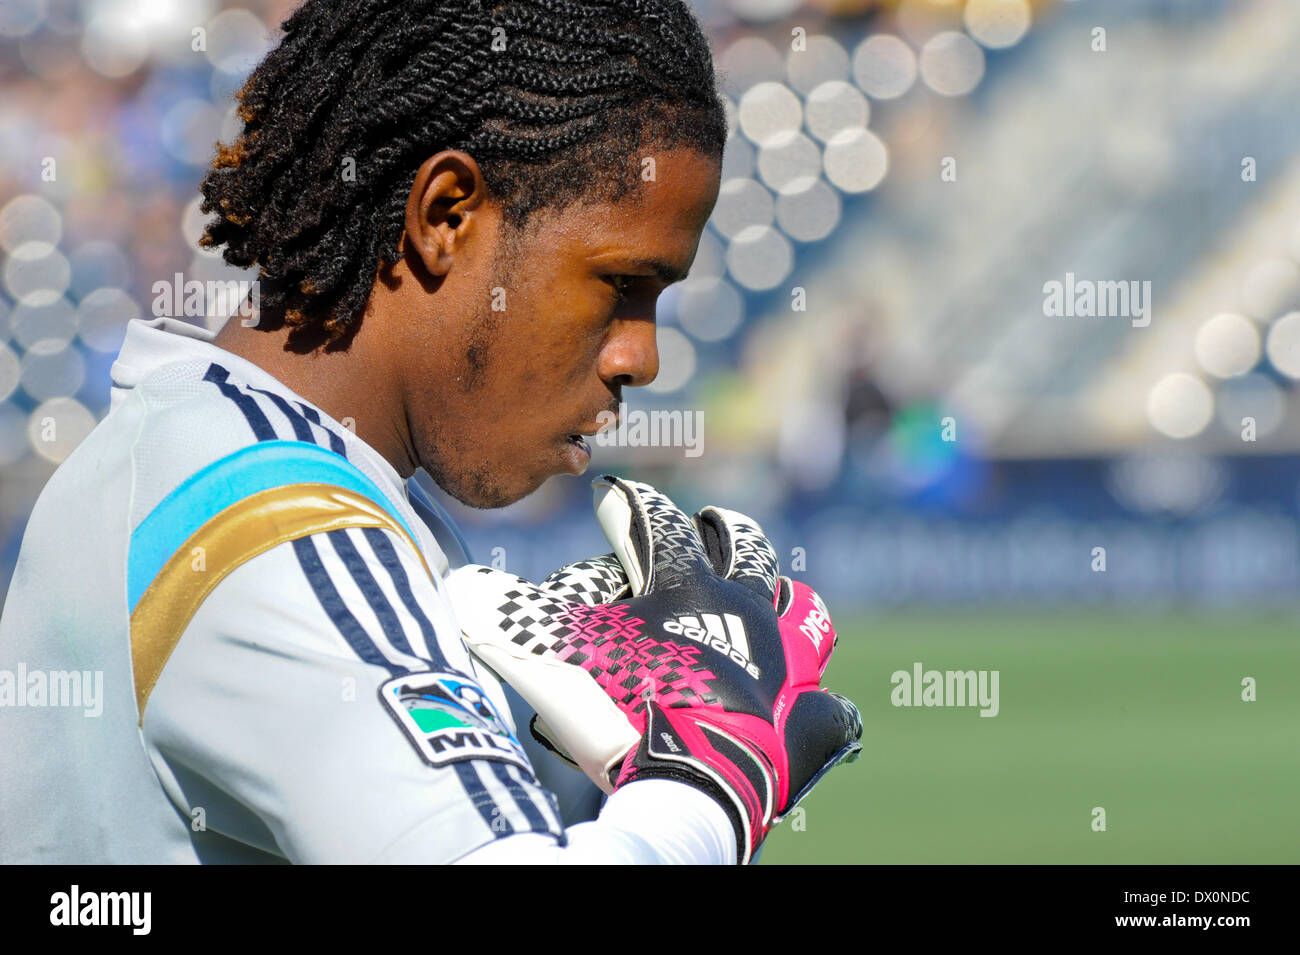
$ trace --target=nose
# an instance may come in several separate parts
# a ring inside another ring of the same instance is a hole
[[[640,387],[651,383],[658,375],[658,356],[656,338],[656,323],[651,319],[617,319],[613,332],[607,340],[600,356],[599,375],[609,385]]]

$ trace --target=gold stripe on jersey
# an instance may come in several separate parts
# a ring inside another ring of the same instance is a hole
[[[272,488],[249,496],[211,517],[173,554],[142,595],[130,617],[131,650],[140,726],[150,695],[179,639],[205,598],[228,575],[245,562],[285,542],[328,531],[356,527],[374,527],[390,530],[408,541],[432,580],[434,576],[420,549],[403,526],[384,509],[359,493],[329,484],[305,483]]]

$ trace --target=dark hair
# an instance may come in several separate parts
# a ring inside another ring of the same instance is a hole
[[[476,159],[508,225],[522,229],[535,211],[583,200],[612,201],[632,190],[641,176],[636,152],[646,146],[690,147],[721,158],[727,125],[706,38],[684,0],[532,0],[510,4],[464,0],[308,0],[283,23],[284,37],[252,73],[238,96],[243,131],[233,144],[221,146],[200,187],[204,213],[216,213],[199,244],[225,247],[224,259],[233,266],[259,268],[260,329],[295,325],[328,341],[349,334],[363,313],[380,264],[395,264],[409,192],[421,162],[442,149],[462,149]],[[349,159],[355,172],[352,182],[344,174]]]

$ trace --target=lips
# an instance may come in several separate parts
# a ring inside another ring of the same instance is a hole
[[[586,439],[612,427],[617,427],[618,421],[616,413],[612,423],[603,420],[609,417],[610,412],[602,411],[601,415],[596,418],[594,423],[585,424],[575,431],[568,434],[567,440],[590,452],[590,446]]]
[[[587,439],[617,426],[621,404],[612,408],[607,406],[601,409],[592,418],[580,423],[576,429],[565,436],[565,443],[574,447],[575,466],[580,469],[578,473],[590,462],[592,455],[591,445]]]

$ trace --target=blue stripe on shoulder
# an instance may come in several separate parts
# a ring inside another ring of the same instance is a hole
[[[383,566],[389,573],[395,588],[407,610],[416,621],[428,650],[428,657],[436,667],[447,670],[454,669],[442,650],[435,628],[416,597],[409,578],[392,543],[381,529],[368,527],[361,530]]]
[[[324,611],[335,625],[341,635],[361,660],[369,664],[385,668],[392,677],[407,672],[407,668],[389,661],[351,611],[333,583],[321,560],[319,551],[311,537],[295,539],[292,543],[299,563]],[[330,533],[345,536],[342,530]]]
[[[403,626],[397,614],[388,600],[366,561],[343,530],[331,531],[328,536],[335,550],[371,609],[375,613],[383,631],[398,652],[411,656],[419,657],[408,642]]]
[[[167,561],[197,529],[222,510],[255,493],[289,484],[321,483],[339,486],[369,498],[388,512],[414,540],[419,540],[390,500],[358,467],[339,455],[316,444],[298,441],[264,440],[241,449],[201,469],[172,491],[149,513],[131,535],[128,565],[128,606],[131,611]]]
[[[258,441],[268,441],[277,439],[275,431],[254,398],[244,393],[228,380],[230,372],[224,367],[215,363],[211,363],[205,373],[203,381],[214,383],[221,393],[235,404],[244,416]]]

